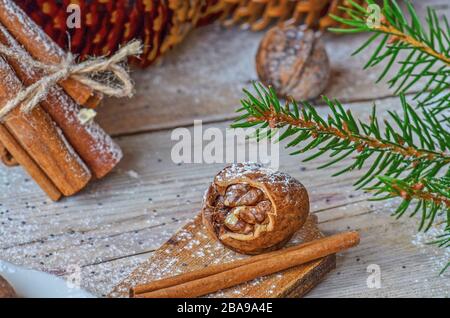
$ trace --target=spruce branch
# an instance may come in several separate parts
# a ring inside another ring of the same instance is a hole
[[[317,148],[317,152],[304,161],[309,161],[323,155],[328,152],[333,159],[327,167],[356,153],[355,161],[336,175],[352,170],[361,169],[370,157],[378,156],[368,174],[363,176],[363,180],[358,180],[357,185],[366,186],[368,182],[362,182],[372,180],[383,171],[390,176],[396,176],[407,170],[409,179],[431,178],[435,176],[446,167],[450,165],[450,134],[434,115],[424,110],[426,115],[423,120],[414,108],[409,105],[404,97],[401,98],[404,114],[400,115],[396,112],[389,112],[391,118],[394,125],[385,120],[385,129],[381,127],[374,107],[368,123],[357,121],[350,110],[346,110],[337,100],[332,101],[324,96],[324,100],[330,109],[330,114],[327,119],[322,118],[311,104],[303,101],[302,108],[294,101],[288,102],[283,108],[273,88],[266,89],[262,84],[254,85],[257,97],[245,89],[247,98],[241,101],[243,106],[239,111],[243,113],[233,127],[240,127],[259,126],[259,137],[273,135],[269,130],[285,128],[279,141],[291,138],[288,148],[296,147],[303,141],[311,141],[304,147],[297,150],[292,154],[300,154]]]
[[[404,14],[395,0],[384,0],[378,23],[368,23],[372,18],[372,12],[350,0],[350,8],[342,7],[349,18],[344,18],[337,16],[331,16],[336,20],[350,27],[345,29],[331,28],[332,31],[343,33],[370,32],[374,34],[358,49],[353,54],[357,54],[371,45],[375,40],[380,39],[366,65],[365,69],[387,62],[377,81],[378,82],[385,78],[392,69],[396,62],[399,66],[388,81],[391,88],[395,88],[395,94],[407,93],[419,80],[423,80],[425,84],[423,91],[417,93],[414,98],[419,101],[417,106],[426,106],[431,105],[434,113],[438,114],[447,109],[450,102],[450,84],[448,80],[450,63],[450,27],[446,17],[439,19],[435,9],[428,8],[425,23],[420,20],[416,11],[410,1],[405,1],[408,17]],[[367,5],[377,5],[373,0],[366,0]],[[399,54],[404,51],[405,55]]]
[[[357,120],[350,110],[346,110],[340,102],[323,97],[329,109],[329,114],[326,118],[321,116],[309,102],[302,102],[300,106],[293,100],[282,105],[275,91],[260,84],[254,84],[255,93],[244,90],[246,98],[241,101],[242,107],[237,111],[241,114],[231,127],[237,128],[256,127],[258,139],[274,136],[274,132],[281,131],[279,141],[288,140],[286,148],[295,148],[292,155],[316,151],[302,161],[308,162],[328,153],[331,160],[318,168],[325,168],[351,157],[351,163],[333,175],[337,176],[355,170],[368,169],[353,185],[358,189],[365,189],[373,192],[377,201],[399,197],[404,200],[393,215],[401,218],[413,202],[417,205],[411,216],[417,215],[420,209],[421,220],[419,230],[428,231],[434,223],[438,215],[444,215],[450,225],[450,132],[447,126],[438,119],[436,114],[424,108],[414,109],[402,94],[400,97],[403,113],[389,111],[389,119],[384,120],[384,129],[377,115],[375,105],[368,121]],[[450,237],[440,237],[439,246],[447,247],[448,241],[442,242]]]
[[[450,84],[448,80],[450,73],[450,27],[446,18],[439,19],[435,10],[428,8],[425,24],[421,21],[411,3],[406,1],[408,19],[395,0],[384,0],[379,23],[368,23],[373,13],[351,0],[347,0],[351,7],[341,7],[346,13],[347,18],[332,16],[338,21],[350,27],[331,31],[347,33],[370,32],[374,34],[353,54],[357,54],[379,40],[365,67],[367,69],[385,62],[385,66],[377,81],[384,79],[388,73],[393,73],[388,82],[400,99],[403,112],[399,113],[390,110],[382,128],[374,106],[371,117],[366,121],[357,119],[336,100],[324,99],[329,109],[329,117],[323,118],[310,103],[304,102],[299,106],[294,100],[282,105],[272,88],[267,88],[260,84],[254,84],[255,94],[245,90],[246,98],[241,101],[240,116],[232,127],[257,127],[257,138],[272,138],[277,131],[281,131],[280,141],[289,139],[286,148],[294,148],[293,155],[315,151],[303,161],[308,162],[328,153],[330,161],[318,168],[325,168],[349,158],[351,163],[333,175],[337,176],[355,170],[367,169],[354,185],[358,189],[366,189],[374,194],[374,200],[384,200],[400,197],[402,201],[394,213],[395,217],[400,218],[415,205],[409,216],[420,216],[419,231],[427,231],[443,217],[446,225],[444,233],[431,243],[443,248],[450,248],[450,118],[448,113],[450,102]],[[404,96],[418,81],[425,82],[424,90],[415,94],[416,108],[410,105]],[[371,0],[366,0],[368,7],[377,4]],[[395,73],[391,71],[396,63],[398,67]],[[450,267],[450,261],[442,271]]]

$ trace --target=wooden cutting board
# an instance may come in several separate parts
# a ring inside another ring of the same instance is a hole
[[[155,280],[199,269],[215,264],[219,264],[234,261],[248,256],[236,253],[228,249],[206,234],[201,221],[201,217],[199,214],[195,219],[188,223],[163,245],[146,261],[139,266],[122,282],[110,293],[109,297],[128,297],[130,287]],[[336,267],[336,256],[332,255],[282,272],[258,279],[209,295],[209,297],[250,297],[259,298],[264,297],[271,298],[294,297],[301,297],[319,283],[326,274]],[[317,216],[311,215],[303,227],[293,238],[287,246],[300,244],[323,237],[317,226]]]

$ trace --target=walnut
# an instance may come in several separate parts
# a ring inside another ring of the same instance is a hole
[[[1,276],[0,277],[0,299],[3,298],[17,298],[17,296],[14,290],[10,284]]]
[[[261,42],[256,58],[256,66],[258,75],[261,81],[266,85],[272,85],[279,96],[283,98],[291,96],[296,100],[307,100],[317,98],[324,90],[328,83],[330,75],[330,62],[322,39],[319,32],[307,29],[302,26],[278,26],[269,30]]]
[[[307,191],[300,182],[286,174],[266,169],[256,164],[237,164],[226,168],[217,175],[207,191],[204,199],[202,211],[203,221],[209,233],[220,241],[226,246],[236,251],[247,254],[256,254],[282,247],[305,223],[309,210],[309,201]]]

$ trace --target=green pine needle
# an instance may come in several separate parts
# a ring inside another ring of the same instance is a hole
[[[353,53],[357,54],[369,48],[374,52],[367,62],[366,69],[384,63],[384,67],[377,81],[378,82],[387,78],[388,85],[394,89],[395,94],[405,94],[420,81],[424,83],[424,89],[417,93],[415,97],[418,106],[431,106],[435,115],[444,112],[450,103],[450,83],[449,79],[450,55],[450,29],[446,17],[439,18],[436,10],[429,8],[424,22],[420,20],[416,11],[410,1],[405,1],[406,3],[408,17],[404,14],[396,0],[384,1],[384,5],[381,9],[381,25],[372,27],[367,24],[371,13],[366,10],[362,11],[360,5],[350,1],[350,8],[342,8],[347,14],[348,18],[331,15],[333,19],[350,28],[329,28],[330,32],[351,33],[370,32],[375,33]],[[349,15],[348,12],[358,11],[358,15]],[[380,36],[384,36],[381,41],[375,42]],[[393,71],[394,65],[398,65],[397,69]],[[365,1],[369,4],[373,4],[373,1]],[[403,52],[407,54],[399,54]]]

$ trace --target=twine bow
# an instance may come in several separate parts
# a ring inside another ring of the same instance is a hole
[[[21,53],[6,46],[0,44],[0,54],[14,58],[32,67],[44,70],[48,75],[31,85],[25,88],[18,93],[15,98],[7,102],[0,111],[0,121],[15,108],[22,104],[21,111],[27,113],[36,107],[45,97],[51,88],[55,86],[59,82],[69,78],[69,77],[91,88],[108,96],[117,97],[131,97],[134,92],[134,86],[130,77],[126,69],[118,64],[130,56],[135,56],[142,53],[142,46],[140,41],[132,41],[122,48],[115,54],[108,58],[96,58],[76,64],[74,54],[68,53],[66,58],[60,64],[46,64],[32,59],[29,55]],[[121,85],[112,84],[109,80],[94,79],[88,75],[105,73],[110,72]]]

